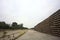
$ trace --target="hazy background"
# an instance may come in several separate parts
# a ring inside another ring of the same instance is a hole
[[[60,9],[60,0],[0,0],[0,21],[4,21],[9,24],[11,24],[13,22],[17,22],[19,24],[23,23],[25,27],[31,28],[32,27],[33,27],[45,19],[51,15],[56,11],[59,9]]]

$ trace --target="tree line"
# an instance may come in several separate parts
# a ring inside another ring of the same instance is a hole
[[[0,29],[27,29],[29,28],[23,27],[23,24],[17,24],[17,22],[13,22],[11,25],[10,27],[10,25],[5,23],[6,22],[0,22]]]

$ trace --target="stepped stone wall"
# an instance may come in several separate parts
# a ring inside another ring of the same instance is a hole
[[[57,36],[60,36],[60,10],[57,11],[49,17],[40,23],[36,25],[34,29],[37,31],[45,33],[50,34]]]

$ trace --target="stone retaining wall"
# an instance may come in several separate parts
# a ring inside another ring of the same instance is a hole
[[[49,17],[40,23],[36,25],[34,29],[37,31],[45,33],[54,35],[59,36],[60,36],[60,10],[59,10],[53,14]]]

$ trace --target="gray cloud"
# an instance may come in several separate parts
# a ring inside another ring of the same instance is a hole
[[[29,28],[33,27],[37,24],[45,19],[53,13],[59,9],[60,9],[60,0],[0,0],[0,21],[4,21],[8,23],[13,23],[11,22],[16,21],[18,23],[24,23],[24,26]]]

